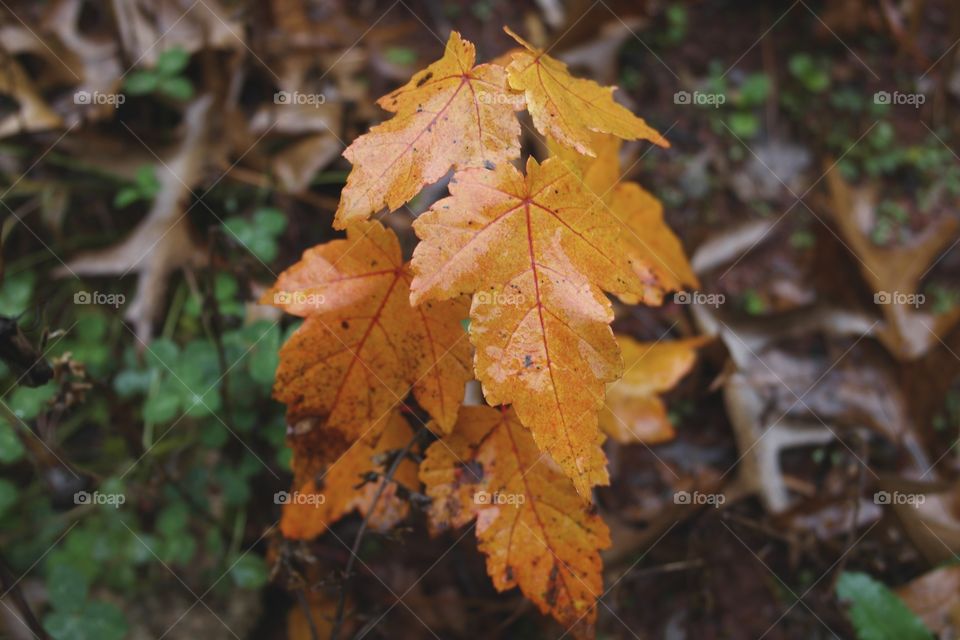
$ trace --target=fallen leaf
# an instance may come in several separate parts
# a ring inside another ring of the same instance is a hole
[[[613,100],[614,87],[604,87],[591,80],[571,77],[566,65],[529,44],[505,26],[505,31],[527,50],[515,54],[507,70],[510,87],[525,94],[527,107],[538,131],[585,155],[597,156],[591,145],[590,132],[608,133],[627,140],[645,139],[663,147],[670,147],[666,139],[627,109]]]
[[[487,557],[487,570],[499,592],[516,586],[545,614],[549,613],[578,637],[592,637],[598,597],[603,593],[600,550],[610,546],[609,530],[594,510],[584,505],[570,482],[539,449],[511,408],[463,407],[454,432],[429,446],[419,474],[433,502],[430,513],[434,531],[451,526],[460,527],[476,517],[476,531],[480,549]]]
[[[460,169],[504,164],[519,156],[519,123],[513,112],[522,106],[522,98],[511,95],[503,68],[489,63],[475,66],[475,47],[456,32],[452,32],[443,57],[412,77],[407,84],[380,99],[377,104],[397,115],[357,138],[343,154],[354,165],[342,194],[334,225],[343,229],[349,222],[363,219],[385,207],[394,210],[410,200],[426,185],[438,181],[452,168]]]
[[[938,347],[953,327],[960,323],[960,308],[955,307],[943,314],[935,314],[916,308],[914,301],[921,288],[921,281],[943,253],[951,247],[960,232],[960,223],[953,217],[945,217],[929,225],[919,234],[901,246],[887,248],[874,245],[869,234],[876,216],[877,202],[876,189],[869,187],[855,188],[850,186],[834,166],[826,173],[830,192],[830,213],[845,244],[856,257],[863,277],[873,292],[885,322],[878,330],[878,337],[899,360],[913,360],[923,355],[932,347]]]
[[[248,46],[240,36],[247,31],[242,21],[236,18],[237,13],[230,11],[217,0],[205,0],[191,4],[182,0],[132,0],[128,2],[117,3],[114,7],[118,35],[128,59],[153,67],[162,52],[175,48],[181,48],[190,53],[205,49],[241,49]]]
[[[953,565],[936,569],[915,579],[895,591],[906,604],[923,622],[927,627],[941,638],[956,638],[960,632],[960,566]]]
[[[325,428],[339,430],[352,442],[403,400],[412,387],[415,398],[433,416],[444,433],[453,427],[467,380],[471,378],[470,347],[460,323],[467,311],[465,300],[449,300],[412,307],[409,302],[411,273],[403,262],[397,236],[378,222],[364,222],[351,225],[344,240],[335,240],[305,251],[302,260],[285,271],[260,300],[306,319],[281,349],[274,391],[276,398],[287,405],[291,423],[307,418],[323,418]]]
[[[302,193],[307,191],[316,173],[331,163],[337,156],[341,147],[339,140],[334,136],[328,133],[307,137],[293,144],[274,155],[272,159],[272,165],[281,187],[286,191],[292,193]]]
[[[696,349],[710,340],[706,336],[682,340],[651,343],[643,343],[619,334],[618,339],[624,363],[625,371],[622,378],[608,386],[606,404],[600,414],[600,426],[606,434],[618,442],[625,444],[641,442],[650,444],[668,441],[676,435],[667,415],[666,405],[657,395],[670,390],[692,369],[696,359]]]
[[[413,223],[420,240],[413,257],[412,301],[441,300],[472,292],[470,337],[476,348],[475,371],[490,405],[512,404],[539,444],[573,480],[580,494],[588,498],[591,486],[609,482],[596,418],[608,382],[615,380],[623,369],[617,344],[609,325],[613,318],[611,305],[602,290],[637,293],[643,290],[629,263],[618,251],[618,225],[599,210],[596,198],[585,191],[579,177],[554,157],[541,164],[529,157],[526,178],[513,165],[503,164],[492,171],[477,169],[458,172],[450,184],[451,196],[436,203]]]
[[[378,421],[364,437],[355,442],[343,456],[333,461],[313,477],[299,478],[284,507],[280,527],[285,537],[296,539],[311,539],[323,533],[335,522],[355,510],[368,519],[370,526],[379,531],[386,531],[405,518],[409,509],[409,503],[397,496],[397,484],[412,490],[418,489],[417,466],[410,460],[401,461],[393,476],[393,480],[384,488],[376,507],[371,514],[370,507],[384,480],[363,483],[370,473],[384,474],[388,463],[384,454],[404,448],[413,436],[413,431],[405,418],[395,412]],[[294,457],[299,454],[295,448]]]
[[[13,56],[0,51],[0,65],[4,71],[0,75],[0,93],[9,96],[19,109],[0,119],[0,139],[23,132],[33,132],[57,128],[63,125],[61,119],[48,105],[38,93],[33,83]]]
[[[955,560],[960,549],[960,497],[954,487],[945,487],[939,482],[918,482],[903,478],[896,478],[880,486],[891,494],[895,492],[917,496],[923,496],[922,500],[893,504],[892,507],[902,524],[905,532],[919,552],[932,564],[938,564]]]
[[[135,272],[138,276],[138,285],[135,297],[126,308],[124,317],[133,324],[137,336],[146,343],[151,337],[153,323],[164,304],[168,277],[174,270],[202,265],[206,260],[206,252],[194,241],[189,219],[184,213],[184,205],[192,190],[202,179],[205,165],[216,155],[208,138],[211,96],[204,96],[190,104],[185,111],[186,132],[180,146],[168,157],[158,163],[155,169],[160,188],[148,214],[128,237],[120,243],[106,249],[85,253],[69,261],[66,268],[58,271],[58,275],[124,275]]]

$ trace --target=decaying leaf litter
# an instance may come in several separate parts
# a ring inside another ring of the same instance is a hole
[[[70,284],[93,282],[125,292],[131,302],[113,316],[142,353],[168,332],[163,317],[182,282],[204,300],[210,269],[234,274],[245,284],[235,298],[253,302],[307,248],[339,237],[327,232],[349,164],[336,156],[369,125],[387,120],[372,100],[395,90],[440,55],[446,34],[456,28],[490,60],[518,44],[498,30],[501,22],[595,81],[621,85],[616,95],[672,142],[668,152],[629,141],[618,154],[620,169],[665,203],[661,213],[631,187],[609,194],[648,216],[636,234],[646,240],[662,214],[683,241],[694,270],[685,274],[669,262],[638,276],[725,299],[723,303],[634,308],[627,304],[656,295],[655,287],[612,304],[618,341],[654,353],[665,342],[691,345],[663,387],[612,386],[624,413],[602,415],[612,485],[597,492],[598,510],[610,528],[604,585],[615,585],[596,609],[598,630],[607,636],[774,637],[850,634],[846,589],[834,589],[844,571],[865,573],[898,592],[932,632],[952,638],[951,602],[924,595],[922,581],[950,580],[937,565],[954,557],[958,529],[954,499],[957,343],[955,186],[950,121],[953,93],[949,7],[933,2],[872,5],[851,1],[829,6],[751,8],[733,30],[722,5],[569,8],[547,3],[498,8],[496,21],[468,6],[456,15],[431,5],[398,7],[365,34],[380,10],[283,2],[248,10],[206,1],[185,15],[177,3],[135,3],[90,16],[82,2],[58,2],[43,10],[15,7],[4,23],[8,84],[18,106],[2,121],[10,186],[3,258],[8,278],[29,268],[55,293],[44,309],[50,329],[70,327]],[[377,634],[380,615],[412,637],[465,634],[454,618],[473,619],[491,635],[552,628],[514,591],[497,596],[485,578],[482,534],[455,529],[440,538],[453,549],[441,559],[427,536],[428,510],[416,478],[405,471],[385,499],[376,534],[351,582],[346,631]],[[305,586],[316,631],[330,624],[359,517],[346,517],[312,543],[284,542],[273,532],[256,549],[274,562],[277,584]],[[187,52],[190,95],[155,91],[118,107],[76,104],[73,91],[110,93],[124,87],[124,71],[156,68],[169,48]],[[250,238],[219,224],[238,200],[241,214],[259,197],[281,209],[289,220],[273,260],[245,250]],[[441,185],[384,218],[417,274],[412,212],[423,213],[443,197],[447,165],[430,175]],[[891,90],[898,72],[931,99],[919,110],[896,106],[878,113],[873,93]],[[160,191],[127,209],[114,208],[111,190],[136,183],[135,168],[152,165]],[[266,492],[242,538],[254,545],[280,514]],[[46,411],[27,422],[54,451],[70,461],[71,441],[60,441]],[[713,111],[676,103],[676,91],[722,92],[729,101]],[[282,106],[272,99],[277,91],[323,93],[324,104]],[[549,157],[535,114],[514,133]],[[278,614],[267,611],[259,627],[281,635],[288,607],[303,612],[293,596]],[[419,427],[433,412],[421,402],[394,419]],[[877,503],[876,493],[925,497],[921,505]],[[678,504],[676,495],[723,495],[723,504]],[[386,454],[357,495],[370,496],[377,475],[395,459]],[[228,631],[204,612],[185,619],[210,622],[209,636]],[[736,565],[741,581],[717,581],[710,576]],[[652,245],[656,256],[671,255],[672,234]],[[438,598],[462,616],[430,613]],[[345,515],[364,506],[347,502],[326,506]],[[595,190],[621,177],[596,175]],[[785,11],[784,23],[751,47]],[[227,626],[259,623],[233,614]],[[262,472],[277,491],[291,487]],[[311,631],[291,618],[291,633]],[[390,592],[410,594],[397,607]],[[595,151],[589,139],[567,141]],[[617,32],[618,48],[604,45]]]

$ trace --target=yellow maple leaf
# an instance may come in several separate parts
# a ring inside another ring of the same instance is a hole
[[[650,305],[658,305],[662,303],[664,292],[678,291],[687,286],[697,288],[699,281],[693,271],[679,239],[664,221],[662,204],[658,199],[634,182],[625,182],[613,188],[609,211],[622,223],[621,249],[633,266],[636,273],[645,286],[640,296],[627,292],[616,292],[619,298],[629,304],[643,303]]]
[[[412,294],[413,303],[473,293],[470,334],[476,349],[475,370],[489,404],[512,404],[542,449],[548,452],[572,479],[581,495],[588,498],[592,485],[608,483],[596,414],[603,401],[605,383],[617,379],[622,368],[618,348],[609,324],[613,318],[611,304],[602,291],[641,293],[643,289],[628,260],[619,252],[617,223],[596,206],[596,198],[582,188],[581,179],[555,158],[541,164],[529,158],[526,178],[510,164],[492,170],[467,170],[457,173],[451,183],[451,196],[437,202],[413,224],[421,241],[414,252]]]
[[[696,349],[710,340],[706,336],[681,340],[650,343],[640,342],[628,336],[617,335],[625,367],[623,377],[608,386],[606,404],[600,415],[600,427],[613,439],[624,444],[641,442],[649,444],[667,441],[675,437],[675,431],[668,418],[665,404],[658,395],[670,390],[690,371],[696,360]]]
[[[595,158],[582,155],[548,138],[548,145],[551,155],[563,161],[582,178],[584,186],[601,201],[601,208],[612,216],[620,226],[620,250],[629,258],[635,273],[644,286],[641,294],[615,291],[619,298],[629,304],[643,303],[651,305],[661,305],[664,292],[681,290],[684,286],[699,287],[699,282],[691,267],[679,239],[664,221],[662,203],[635,182],[620,182],[622,177],[619,156],[622,140],[610,135],[594,133],[590,137],[591,144],[598,154]]]
[[[336,228],[345,228],[350,221],[362,220],[384,207],[394,210],[410,200],[426,185],[436,182],[452,168],[480,167],[507,162],[519,156],[519,123],[514,113],[523,107],[523,98],[508,88],[504,68],[494,64],[475,65],[475,47],[454,31],[449,38],[443,57],[412,77],[406,85],[381,98],[377,104],[396,115],[358,138],[345,150],[344,155],[354,165],[342,194],[335,221]]]
[[[355,510],[367,518],[371,527],[383,531],[391,528],[406,517],[410,502],[397,496],[398,485],[414,490],[418,489],[417,466],[410,459],[400,462],[389,483],[383,490],[372,513],[370,508],[383,480],[363,483],[368,474],[384,474],[387,463],[384,453],[404,448],[413,436],[413,431],[405,418],[395,412],[379,420],[365,436],[357,441],[340,457],[316,472],[296,478],[293,491],[282,496],[283,509],[280,528],[285,537],[296,539],[311,539],[322,534],[336,521]],[[299,451],[294,449],[295,465]],[[312,455],[308,450],[303,455]]]
[[[412,388],[415,398],[436,420],[441,429],[448,431],[454,424],[466,381],[471,378],[470,348],[460,321],[466,317],[466,300],[455,299],[412,307],[409,300],[412,276],[402,259],[396,235],[376,221],[352,224],[345,240],[337,240],[306,250],[301,261],[285,271],[261,300],[306,319],[281,349],[274,390],[275,397],[287,405],[290,423],[309,418],[320,418],[325,428],[341,431],[351,443],[402,401]]]
[[[487,571],[499,592],[517,586],[543,613],[551,615],[578,637],[592,637],[596,614],[596,603],[602,592],[602,563],[599,551],[611,545],[609,530],[595,510],[583,504],[571,482],[544,456],[511,409],[471,406],[463,407],[454,432],[429,446],[419,474],[432,501],[430,516],[434,532],[449,526],[462,526],[475,517],[479,548],[487,557]]]
[[[591,132],[608,133],[627,140],[645,139],[663,147],[669,147],[667,139],[613,99],[614,87],[604,87],[588,79],[575,78],[570,74],[566,65],[529,44],[505,26],[505,31],[526,49],[512,55],[512,61],[507,68],[509,84],[515,90],[524,92],[527,108],[538,131],[586,155],[596,156],[591,144]]]

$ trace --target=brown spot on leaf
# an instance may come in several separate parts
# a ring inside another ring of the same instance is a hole
[[[558,588],[559,568],[557,563],[554,563],[549,575],[547,589],[544,595],[544,599],[551,608],[555,606],[557,601]]]

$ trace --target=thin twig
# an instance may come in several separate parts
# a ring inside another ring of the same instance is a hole
[[[296,590],[296,596],[299,604],[307,621],[310,634],[311,640],[319,640],[318,632],[313,618],[312,613],[303,588],[301,588]]]
[[[337,608],[331,633],[330,640],[338,640],[339,635],[343,620],[346,600],[355,560],[370,520],[385,489],[392,480],[395,473],[414,445],[425,431],[425,427],[421,426],[404,448],[398,451],[390,466],[384,475],[381,483],[376,492],[358,531],[348,559],[343,580],[340,591]]]
[[[221,377],[220,394],[227,420],[230,424],[234,424],[233,419],[233,412],[230,391],[229,368],[222,339],[223,329],[222,318],[216,293],[216,281],[213,266],[216,255],[215,234],[211,234],[208,244],[208,263],[211,267],[206,270],[207,280],[207,289],[201,317],[206,329],[215,345]]]
[[[5,593],[9,593],[20,610],[23,616],[22,622],[29,627],[33,634],[40,640],[49,640],[49,636],[36,617],[23,594],[18,583],[14,580],[12,574],[4,560],[0,557],[0,582]]]

